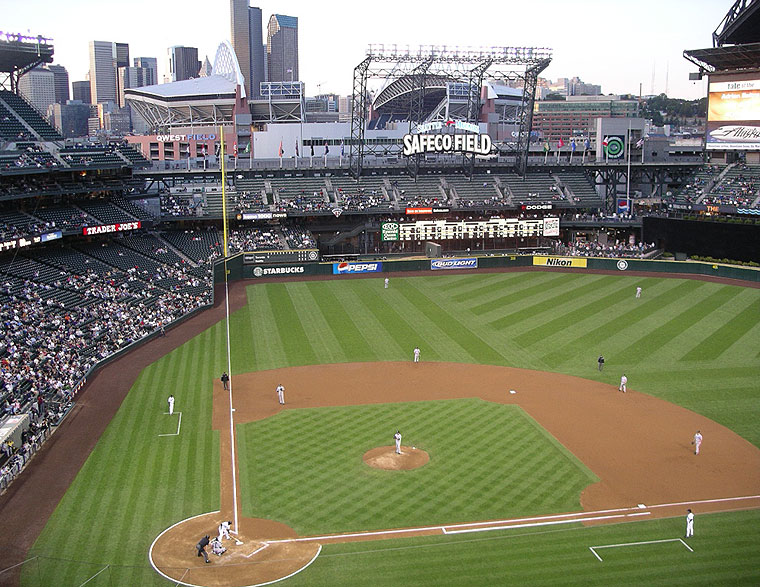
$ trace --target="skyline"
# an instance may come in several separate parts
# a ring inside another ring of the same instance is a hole
[[[706,80],[690,82],[687,74],[698,69],[681,56],[684,50],[711,46],[711,34],[732,4],[731,0],[675,0],[665,3],[648,0],[635,3],[618,0],[584,0],[571,5],[557,0],[543,0],[480,10],[472,25],[460,25],[461,3],[441,1],[433,12],[421,5],[388,0],[377,14],[357,13],[354,4],[340,0],[333,3],[330,11],[292,0],[251,2],[261,8],[264,27],[273,13],[299,17],[300,73],[309,95],[332,92],[342,95],[351,94],[353,68],[364,59],[368,44],[475,46],[528,46],[553,48],[553,61],[541,76],[550,79],[578,76],[585,82],[601,85],[603,94],[646,94],[668,93],[669,97],[693,99],[706,97]],[[201,62],[207,55],[212,62],[219,42],[230,39],[229,0],[216,0],[217,11],[208,11],[208,4],[195,0],[159,3],[137,0],[127,4],[113,0],[71,0],[64,6],[51,0],[33,0],[23,3],[14,2],[4,8],[3,31],[52,37],[55,50],[55,63],[66,67],[71,81],[83,81],[89,68],[88,43],[93,40],[129,43],[131,57],[157,57],[160,81],[166,72],[168,46],[181,45],[198,47]],[[538,19],[544,14],[553,14],[551,21]]]

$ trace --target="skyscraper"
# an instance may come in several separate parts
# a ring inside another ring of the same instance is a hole
[[[262,12],[260,8],[249,6],[249,0],[230,0],[231,28],[231,42],[246,83],[246,95],[250,98],[260,96],[260,82],[265,81],[265,48],[263,44],[262,21]]]
[[[153,57],[135,57],[133,65],[144,70],[144,84],[145,86],[158,84],[158,69],[157,58]]]
[[[78,100],[85,104],[91,104],[91,96],[90,83],[88,79],[83,81],[76,81],[72,82],[72,92],[73,100]]]
[[[53,72],[54,76],[55,94],[55,102],[59,104],[65,104],[70,99],[69,84],[69,78],[68,73],[65,67],[60,65],[49,65],[48,69]]]
[[[54,76],[53,72],[46,68],[39,66],[32,69],[20,77],[18,85],[19,91],[23,97],[39,111],[43,116],[47,116],[48,107],[55,103],[55,91]]]
[[[274,14],[270,18],[267,33],[267,69],[268,81],[299,81],[298,56],[298,17]]]
[[[90,71],[89,78],[91,90],[91,103],[95,104],[109,101],[116,102],[118,98],[117,73],[118,66],[129,66],[129,51],[128,44],[98,41],[90,41]]]
[[[176,46],[168,47],[169,63],[169,80],[172,82],[185,80],[198,77],[198,74],[201,67],[201,63],[198,59],[198,49],[194,47]]]

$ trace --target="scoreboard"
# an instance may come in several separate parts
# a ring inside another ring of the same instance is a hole
[[[524,237],[559,236],[559,218],[524,219],[510,218],[493,218],[488,220],[451,221],[441,220],[420,221],[403,223],[389,222],[383,223],[381,227],[382,241],[388,241],[454,240],[471,239],[490,239]]]
[[[304,262],[314,262],[319,260],[319,251],[316,249],[297,249],[295,250],[264,250],[244,253],[243,264],[283,263]]]

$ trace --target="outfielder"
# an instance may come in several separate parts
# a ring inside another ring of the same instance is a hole
[[[279,404],[283,405],[285,404],[284,395],[285,387],[281,384],[280,384],[276,387],[276,391],[278,398]]]
[[[402,437],[399,430],[398,432],[398,429],[394,436],[395,444],[396,448],[395,450],[396,454],[402,454],[401,449],[401,441]]]
[[[420,355],[420,351],[419,347],[415,347],[413,351],[414,360],[413,358],[414,363],[419,363]]]
[[[627,392],[627,380],[628,380],[625,374],[623,374],[621,378],[619,387],[619,391],[626,392]]]
[[[173,395],[168,396],[168,403],[169,415],[172,415],[173,413],[175,400]]]
[[[694,533],[693,525],[694,523],[694,515],[691,509],[687,509],[686,524],[686,537],[693,537]]]
[[[635,298],[641,298],[642,289],[641,287],[637,287],[636,290]]]
[[[384,288],[387,289],[388,289],[389,285],[389,278],[386,277],[384,281]]]
[[[220,542],[224,538],[231,540],[231,537],[229,531],[231,525],[231,521],[224,521],[218,525],[218,539]]]
[[[702,441],[702,436],[700,431],[698,430],[695,435],[692,444],[695,445],[695,455],[699,455],[700,448]]]

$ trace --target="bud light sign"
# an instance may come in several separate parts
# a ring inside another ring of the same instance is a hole
[[[431,260],[431,270],[463,269],[474,269],[478,267],[477,258],[460,258],[456,259],[437,259]]]
[[[376,262],[367,263],[357,262],[342,262],[340,263],[333,263],[333,274],[345,274],[368,273],[378,272],[382,271],[382,262]]]

